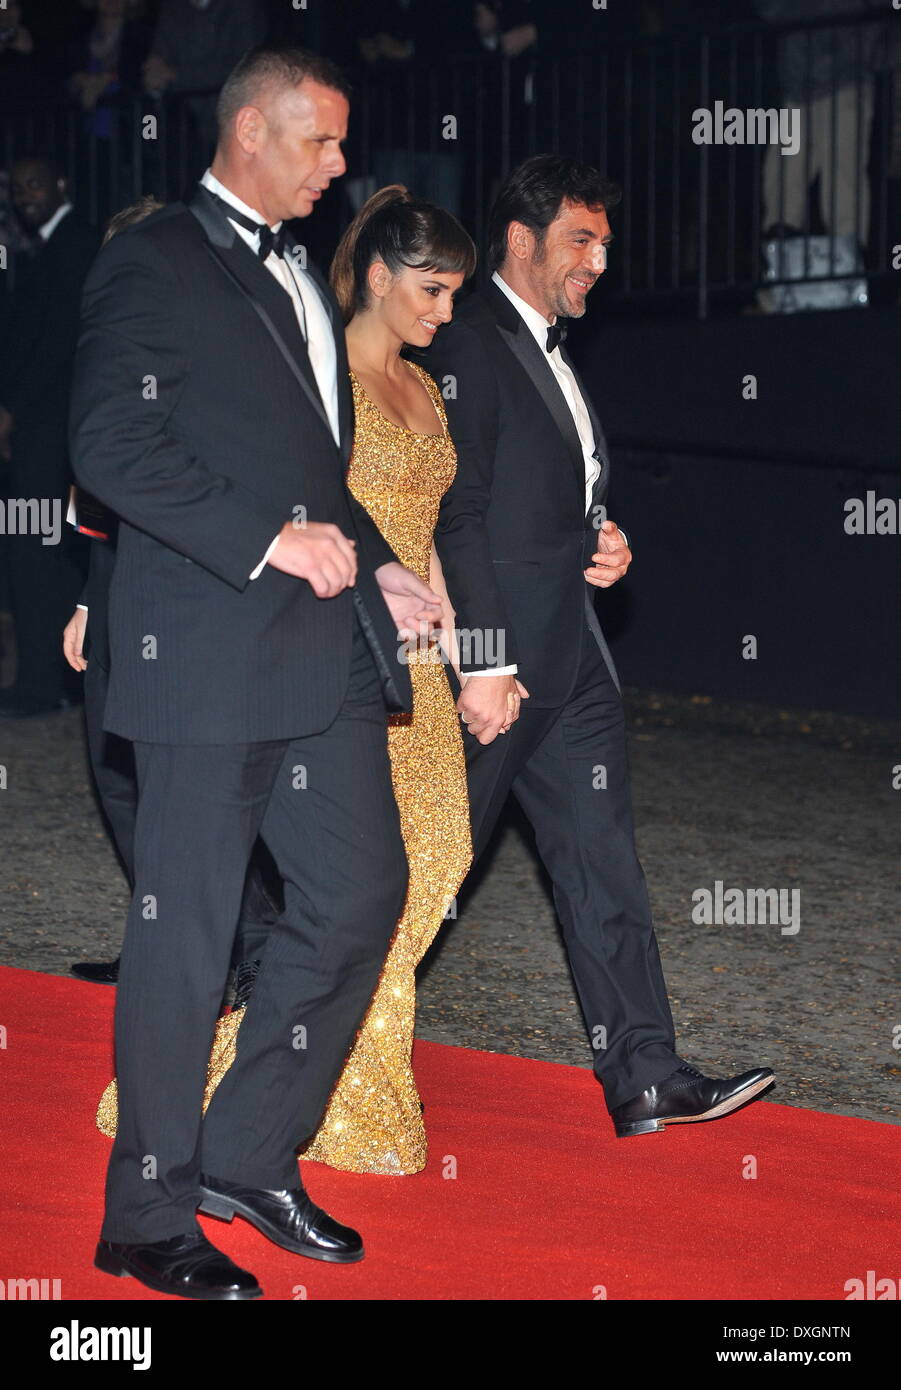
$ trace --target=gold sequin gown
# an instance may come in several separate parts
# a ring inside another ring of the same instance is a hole
[[[415,1014],[415,970],[438,931],[472,860],[465,763],[458,717],[444,667],[435,648],[410,653],[413,714],[389,717],[388,741],[392,776],[409,868],[409,892],[372,1000],[319,1127],[300,1155],[345,1171],[408,1175],[423,1170],[427,1159],[427,1142],[411,1061]],[[350,372],[355,410],[355,438],[348,479],[351,491],[368,511],[402,563],[428,582],[432,541],[440,499],[453,480],[456,462],[440,391],[426,372],[415,364],[408,364],[429,391],[442,426],[441,434],[419,435],[385,419]],[[208,1071],[203,1110],[233,1059],[243,1009],[224,1015],[217,1024]],[[101,1099],[96,1122],[104,1134],[116,1134],[116,1082],[112,1081]]]

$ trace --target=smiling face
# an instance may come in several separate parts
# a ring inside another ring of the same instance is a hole
[[[602,208],[593,211],[583,205],[564,201],[557,216],[547,229],[541,245],[529,229],[518,223],[511,224],[511,253],[518,255],[520,271],[530,290],[530,301],[549,319],[555,316],[578,318],[585,314],[587,296],[606,268],[606,249],[612,239],[606,211]]]
[[[24,226],[31,232],[36,231],[49,220],[65,200],[63,181],[54,177],[53,171],[38,160],[22,160],[13,167],[11,179],[12,200],[17,213]]]
[[[386,327],[404,343],[423,348],[431,342],[441,325],[450,321],[453,314],[453,297],[465,278],[463,272],[443,272],[405,267],[393,276],[383,262],[377,261],[370,267],[368,279],[371,305],[379,314]]]
[[[282,220],[308,216],[331,180],[344,174],[346,165],[341,146],[346,137],[350,104],[342,93],[307,78],[294,87],[281,88],[261,95],[258,105],[242,107],[235,119],[234,133],[246,181],[241,196],[272,225]]]

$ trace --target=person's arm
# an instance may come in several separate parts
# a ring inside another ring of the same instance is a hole
[[[455,614],[447,590],[440,560],[433,541],[430,554],[429,585],[441,600],[442,607],[440,619],[436,622],[436,634],[446,658],[460,679],[459,653],[455,628]]]
[[[115,237],[98,258],[85,286],[81,337],[76,355],[70,418],[70,447],[75,478],[119,516],[241,590],[287,519],[278,509],[248,488],[216,470],[215,459],[203,460],[168,428],[188,376],[192,335],[187,293],[171,264],[144,236]]]

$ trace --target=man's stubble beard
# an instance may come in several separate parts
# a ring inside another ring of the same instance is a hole
[[[544,287],[548,296],[549,310],[556,318],[581,318],[587,311],[587,296],[582,300],[581,308],[574,311],[567,298],[564,279],[564,285],[557,287]],[[544,240],[536,243],[532,262],[533,266],[544,266],[546,262],[546,250]]]

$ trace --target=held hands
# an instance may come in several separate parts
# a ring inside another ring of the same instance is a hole
[[[84,609],[77,607],[63,631],[63,652],[66,660],[72,669],[79,672],[85,671],[88,663],[82,654],[88,614]]]
[[[595,564],[584,571],[584,576],[587,582],[596,587],[607,588],[625,575],[632,561],[632,553],[619,529],[613,521],[607,519],[602,525],[598,533],[598,551],[591,557]]]
[[[463,685],[456,707],[467,730],[482,744],[489,744],[500,734],[506,733],[519,716],[521,698],[529,698],[529,693],[515,676],[479,676],[463,677]]]

